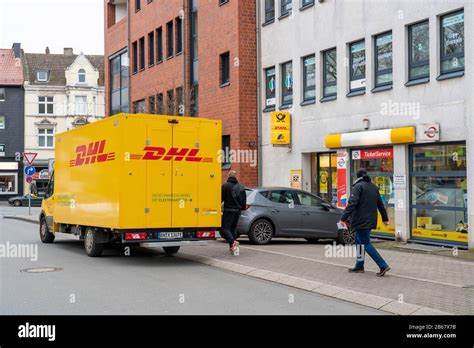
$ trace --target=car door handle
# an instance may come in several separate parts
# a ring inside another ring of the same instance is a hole
[[[276,209],[272,209],[271,212],[274,213],[279,213],[280,211]]]
[[[311,214],[308,212],[302,212],[302,215],[308,216]]]

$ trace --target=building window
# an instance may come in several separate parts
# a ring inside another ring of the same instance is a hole
[[[86,71],[84,69],[80,69],[78,72],[78,79],[79,83],[85,83],[86,81]]]
[[[328,97],[332,97],[337,95],[337,52],[335,48],[323,52],[323,98]]]
[[[38,144],[39,148],[53,148],[54,144],[54,132],[53,128],[38,128]]]
[[[365,40],[362,40],[357,42],[350,44],[350,92],[359,91],[365,90],[366,74]]]
[[[276,105],[276,71],[275,67],[273,67],[265,69],[265,81],[266,85],[265,89],[266,99],[266,103],[265,105],[266,109],[271,109],[275,107]]]
[[[167,58],[170,58],[174,56],[174,38],[173,27],[173,23],[172,21],[167,23]]]
[[[136,114],[140,114],[145,113],[145,99],[141,99],[143,100],[135,101],[134,104],[134,113]]]
[[[392,85],[393,79],[392,73],[393,69],[393,62],[392,33],[390,32],[375,36],[375,86],[377,87],[381,86]]]
[[[225,53],[220,55],[220,72],[221,76],[220,80],[221,86],[226,85],[230,83],[230,54],[231,53],[227,52]]]
[[[0,116],[0,129],[4,129],[6,128],[5,121],[5,116]]]
[[[312,193],[316,194],[327,202],[335,206],[338,204],[337,193],[337,153],[322,153],[320,154],[314,154],[311,156],[312,178]]]
[[[191,58],[190,56],[191,64],[191,68],[190,66],[191,71],[192,81],[191,85],[193,86],[198,83],[198,30],[197,25],[198,15],[197,11],[193,11],[191,22]]]
[[[230,139],[230,135],[226,135],[222,136],[222,149],[223,153],[222,160],[222,168],[223,170],[227,170],[231,168],[231,160],[230,151],[231,149],[230,144],[231,146]]]
[[[311,55],[302,59],[303,71],[303,101],[310,101],[315,100],[316,96],[316,74],[315,59],[315,55]]]
[[[163,93],[159,93],[157,96],[157,114],[159,114],[160,115],[164,113],[164,104]]]
[[[17,189],[17,173],[0,173],[0,195],[5,195],[18,194]]]
[[[292,0],[280,0],[281,2],[280,11],[280,15],[281,17],[289,15],[292,10]]]
[[[129,112],[129,61],[128,54],[129,53],[125,52],[111,59],[110,63],[111,99],[111,108],[110,112],[112,116],[121,112]]]
[[[302,0],[302,8],[307,7],[311,5],[314,5],[314,0]]]
[[[183,23],[181,18],[177,16],[176,21],[176,52],[177,54],[182,52],[183,48],[183,32],[182,27]]]
[[[78,115],[87,115],[87,97],[85,96],[75,96],[75,114]]]
[[[54,98],[52,97],[38,97],[39,103],[39,114],[53,114],[54,112]]]
[[[189,97],[190,95],[189,103],[189,107],[190,115],[193,116],[198,116],[199,110],[199,105],[198,101],[199,95],[199,86],[195,83],[190,89]]]
[[[149,62],[148,61],[149,66],[153,66],[155,62],[155,46],[154,31],[153,31],[148,34],[148,42]]]
[[[441,17],[441,74],[445,74],[453,72],[464,71],[464,12],[460,11],[450,14]]]
[[[36,76],[36,80],[39,82],[47,82],[48,80],[48,71],[38,71]]]
[[[467,244],[468,240],[467,183],[467,156],[465,143],[457,143],[455,144],[432,144],[419,146],[417,145],[411,146],[411,194],[412,238],[451,244]]]
[[[274,20],[275,16],[275,0],[265,0],[265,23],[268,23]]]
[[[5,157],[6,151],[6,145],[4,144],[0,144],[0,157]]]
[[[139,58],[140,64],[139,69],[142,70],[145,68],[145,38],[143,37],[139,39],[139,45],[140,53]]]
[[[184,114],[185,109],[184,106],[184,100],[183,89],[182,87],[178,87],[177,89],[176,87],[176,100],[177,114],[183,116]]]
[[[141,10],[141,0],[135,0],[135,12],[137,12]]]
[[[161,27],[157,29],[157,64],[162,62],[163,60],[163,31],[162,27]]]
[[[219,6],[223,5],[229,2],[229,0],[219,0],[218,5],[219,3]]]
[[[151,96],[148,98],[149,106],[149,113],[151,114],[155,114],[156,112],[156,107],[155,100],[156,100],[155,96]]]
[[[293,104],[293,75],[292,62],[288,62],[281,65],[281,74],[282,78],[281,82],[282,98],[282,106],[287,106]]]
[[[0,88],[0,101],[5,101],[5,88]]]
[[[174,94],[174,90],[171,90],[167,91],[167,110],[166,114],[169,115],[174,115],[175,109],[175,103]]]
[[[133,65],[133,73],[137,73],[138,69],[138,44],[136,40],[132,45]]]
[[[429,21],[425,21],[420,23],[415,24],[408,27],[409,53],[409,79],[410,81],[429,77]]]

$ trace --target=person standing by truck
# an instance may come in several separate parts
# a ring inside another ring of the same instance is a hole
[[[246,195],[245,188],[241,185],[239,183],[237,179],[237,173],[234,171],[230,171],[227,182],[222,187],[222,198],[223,206],[222,225],[221,236],[229,243],[229,251],[236,256],[238,255],[239,245],[237,233],[237,226],[242,210],[245,210],[246,204]]]

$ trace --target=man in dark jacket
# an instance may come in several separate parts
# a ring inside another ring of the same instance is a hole
[[[364,265],[365,251],[376,263],[380,269],[376,276],[384,276],[386,272],[390,270],[390,268],[382,257],[371,243],[370,238],[371,230],[377,228],[377,209],[380,213],[384,224],[388,224],[388,216],[377,187],[371,180],[365,169],[360,169],[357,173],[357,179],[353,185],[349,202],[341,218],[341,222],[348,223],[355,231],[355,237],[357,253],[357,261],[354,268],[349,269],[349,272],[360,273],[364,273]]]
[[[246,204],[246,193],[244,188],[239,183],[236,177],[236,172],[231,170],[227,182],[222,187],[222,202],[224,203],[222,219],[222,226],[221,235],[229,244],[231,253],[235,253],[238,248],[239,243],[237,241],[237,226],[242,210],[245,210]]]

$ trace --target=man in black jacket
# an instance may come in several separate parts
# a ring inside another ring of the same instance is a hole
[[[340,220],[345,223],[349,222],[350,226],[354,229],[356,234],[355,238],[357,253],[357,261],[354,268],[349,269],[349,272],[360,273],[364,273],[364,266],[365,250],[381,269],[376,276],[384,276],[386,272],[390,270],[389,266],[371,243],[370,238],[371,230],[377,228],[377,210],[380,211],[384,225],[388,224],[388,216],[377,187],[372,182],[365,169],[360,169],[357,173],[357,179],[353,185],[349,202]]]
[[[242,210],[245,210],[246,204],[246,193],[244,188],[239,183],[236,177],[236,172],[231,170],[227,182],[222,187],[222,202],[224,203],[222,219],[222,226],[221,235],[229,244],[231,253],[235,254],[239,244],[237,240],[237,226]]]

